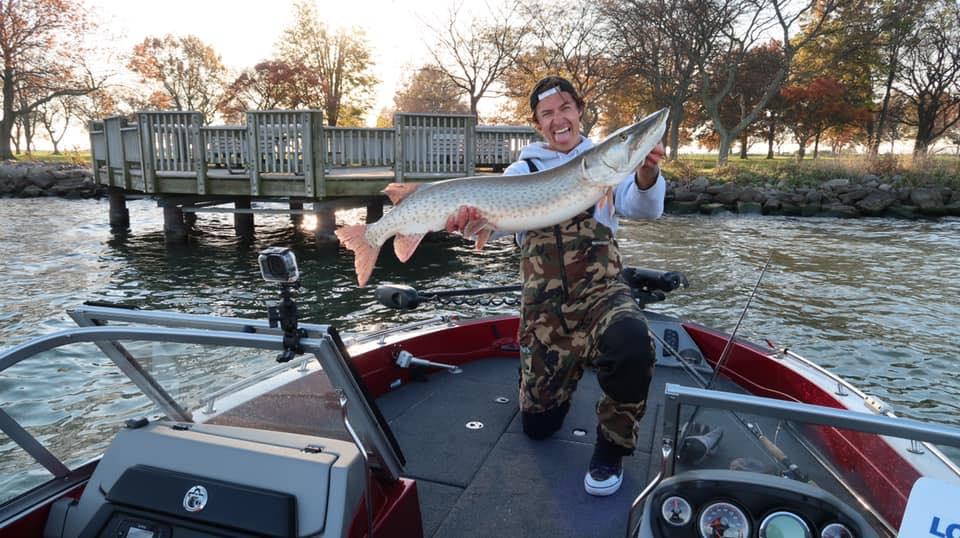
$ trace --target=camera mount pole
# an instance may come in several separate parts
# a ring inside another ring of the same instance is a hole
[[[268,308],[268,321],[271,328],[280,327],[283,331],[283,352],[277,356],[276,360],[281,363],[290,362],[296,355],[304,353],[300,342],[300,338],[306,336],[306,331],[298,327],[298,319],[297,306],[291,295],[292,290],[300,288],[299,281],[281,284],[281,300],[278,306]]]

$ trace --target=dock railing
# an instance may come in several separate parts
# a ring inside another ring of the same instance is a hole
[[[325,127],[320,110],[270,110],[247,112],[245,125],[206,126],[201,113],[185,111],[137,112],[135,123],[120,115],[89,124],[92,163],[96,183],[127,190],[155,194],[231,195],[246,196],[292,196],[319,199],[328,195],[327,177],[331,170],[369,169],[380,172],[338,178],[340,182],[379,178],[369,183],[370,195],[377,194],[392,171],[393,181],[445,179],[476,174],[477,166],[500,170],[516,160],[522,147],[538,137],[533,128],[477,125],[472,115],[397,113],[392,128]]]

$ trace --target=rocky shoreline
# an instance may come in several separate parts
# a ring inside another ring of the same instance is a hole
[[[667,181],[666,212],[672,214],[717,214],[725,212],[761,215],[816,216],[850,218],[867,217],[915,218],[960,217],[960,190],[936,186],[899,186],[875,176],[868,175],[861,178],[836,178],[814,187],[792,187],[783,183],[763,186],[743,186],[728,182],[711,182],[706,176],[687,182]],[[85,166],[70,164],[51,164],[8,161],[0,164],[0,198],[9,197],[21,198],[40,197],[87,198],[104,196],[107,191],[105,186],[94,184],[91,170]]]
[[[85,166],[72,164],[52,164],[29,162],[6,161],[0,164],[0,198],[59,197],[77,199],[103,196],[107,191],[106,187],[94,183],[91,169]]]
[[[692,213],[715,214],[726,212],[749,214],[853,218],[864,217],[919,218],[933,218],[949,216],[960,216],[960,191],[938,186],[896,186],[892,183],[884,182],[878,177],[869,175],[862,178],[838,178],[827,181],[815,187],[791,187],[782,183],[763,187],[737,185],[729,182],[712,183],[704,176],[683,184],[669,180],[666,201],[666,212],[676,214]]]

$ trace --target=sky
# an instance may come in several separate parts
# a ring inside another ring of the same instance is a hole
[[[219,53],[225,65],[232,70],[239,71],[271,57],[284,29],[293,24],[293,0],[165,0],[161,2],[138,0],[83,0],[101,29],[92,42],[113,50],[127,53],[147,36],[178,35],[194,34]],[[320,18],[331,27],[361,27],[373,52],[373,72],[381,81],[377,88],[376,101],[368,119],[372,126],[381,108],[392,107],[394,94],[401,81],[415,67],[431,60],[425,42],[430,36],[426,21],[434,24],[445,20],[454,0],[314,0]],[[87,146],[84,133],[72,134],[64,147]],[[41,150],[46,143],[38,140]]]

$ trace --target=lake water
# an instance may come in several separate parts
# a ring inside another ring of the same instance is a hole
[[[848,220],[816,218],[668,216],[656,222],[624,222],[619,235],[626,264],[685,272],[691,285],[649,309],[675,315],[728,331],[733,329],[767,256],[773,259],[738,335],[761,343],[767,338],[823,365],[910,417],[960,425],[960,220],[916,221],[874,219]],[[317,250],[308,231],[293,228],[287,216],[258,216],[255,240],[243,241],[234,236],[231,215],[201,214],[189,245],[164,245],[160,210],[150,201],[130,201],[131,230],[118,234],[108,229],[106,200],[2,199],[0,209],[0,347],[14,345],[34,336],[74,326],[64,310],[90,300],[189,313],[265,318],[266,303],[276,301],[276,289],[261,282],[256,261],[260,249],[276,244],[293,247],[298,257],[305,287],[298,300],[304,321],[335,324],[348,334],[431,316],[438,310],[423,309],[407,313],[388,311],[373,301],[372,287],[356,288],[351,254]],[[110,383],[99,368],[75,367],[80,357],[62,358],[0,374],[0,405],[18,419],[25,416],[36,431],[68,431],[90,425],[45,402],[69,399],[81,411],[93,391],[100,396],[100,422],[113,423],[121,396],[111,397]],[[455,237],[425,242],[407,264],[399,264],[390,252],[383,252],[370,284],[399,281],[421,289],[515,284],[519,256],[508,241],[493,242],[480,254]],[[439,311],[470,315],[513,311],[515,307],[447,306]],[[0,434],[0,457],[12,464],[10,442]],[[339,221],[361,218],[360,210],[340,212]]]

